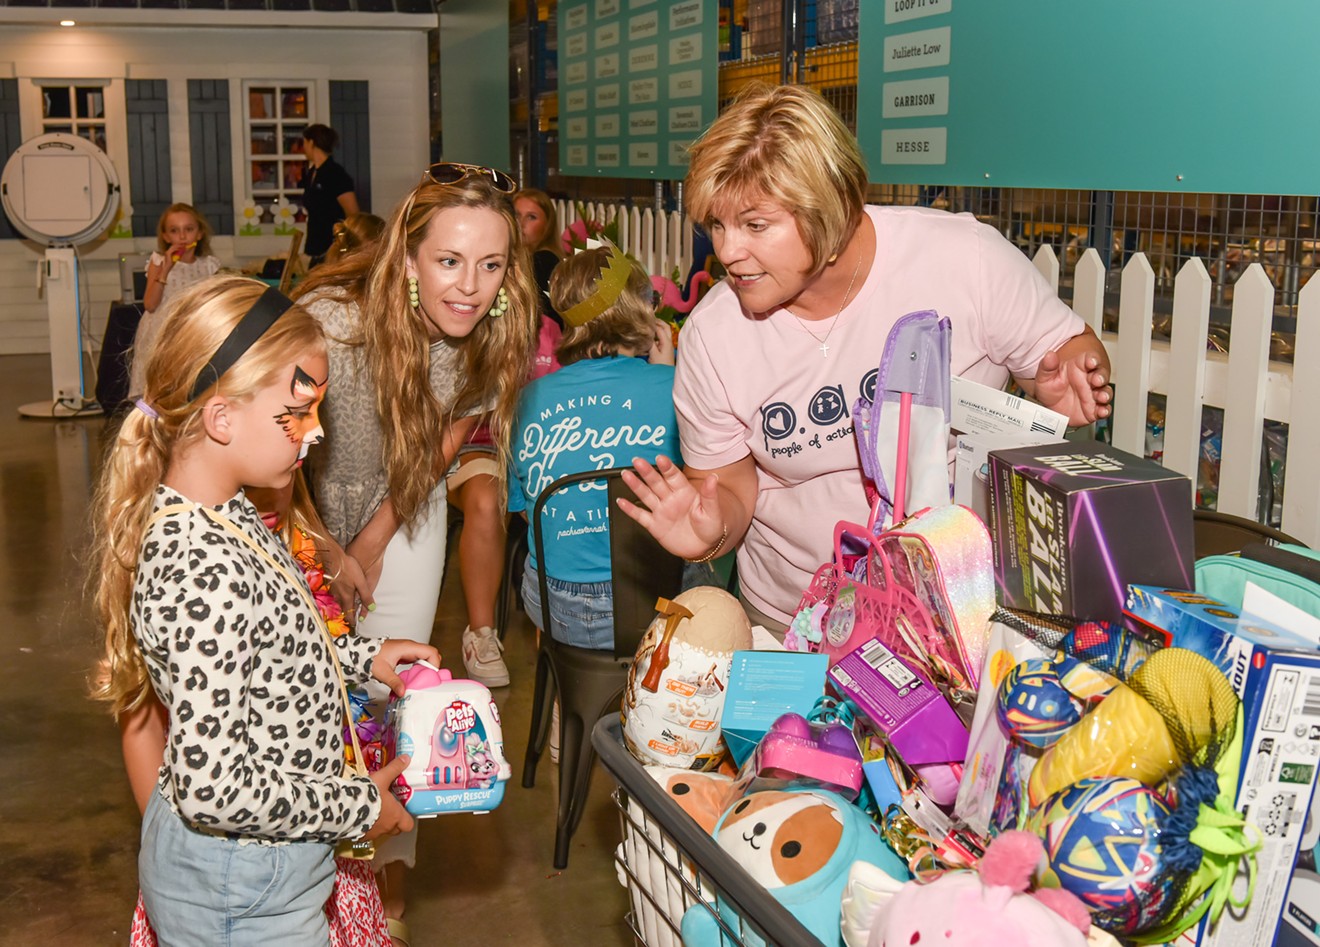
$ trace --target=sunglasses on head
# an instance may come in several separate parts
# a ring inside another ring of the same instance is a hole
[[[454,162],[440,162],[430,166],[423,174],[423,181],[443,186],[453,186],[471,175],[488,179],[495,189],[504,193],[512,193],[518,189],[516,181],[506,173],[494,168]]]

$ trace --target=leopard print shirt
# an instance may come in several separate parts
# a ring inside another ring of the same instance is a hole
[[[169,713],[169,730],[161,783],[162,794],[184,821],[201,830],[268,841],[331,841],[361,836],[378,818],[382,800],[370,780],[345,772],[342,737],[344,704],[329,648],[305,598],[305,579],[284,545],[268,529],[242,493],[215,509],[247,534],[289,573],[275,572],[258,552],[195,509],[154,520],[144,537],[134,584],[131,621],[155,691]],[[381,642],[348,634],[334,641],[350,686],[364,681]],[[155,511],[191,502],[163,484],[156,489]]]

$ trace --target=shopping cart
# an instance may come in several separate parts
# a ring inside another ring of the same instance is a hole
[[[632,907],[628,919],[638,944],[648,947],[681,947],[680,925],[684,912],[696,905],[713,914],[722,932],[721,946],[738,947],[824,947],[812,934],[708,836],[658,785],[623,745],[619,717],[613,714],[597,722],[591,740],[603,765],[619,785],[612,795],[620,813],[623,838],[615,857],[621,883],[628,889]]]

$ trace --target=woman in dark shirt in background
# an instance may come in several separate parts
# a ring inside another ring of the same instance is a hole
[[[303,180],[303,203],[306,210],[306,240],[303,251],[310,257],[310,266],[320,264],[332,242],[334,224],[360,211],[353,180],[344,168],[333,159],[332,153],[339,140],[338,132],[323,124],[310,124],[303,131],[303,145],[308,167]]]

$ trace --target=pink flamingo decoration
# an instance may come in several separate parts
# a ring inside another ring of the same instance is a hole
[[[673,280],[662,276],[651,276],[652,287],[660,294],[659,308],[670,307],[677,313],[688,314],[699,299],[701,284],[711,284],[712,278],[708,271],[702,270],[694,274],[689,282],[686,298]]]

